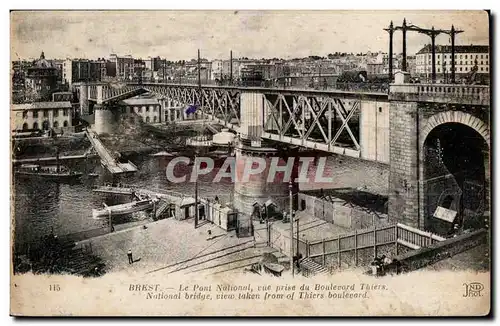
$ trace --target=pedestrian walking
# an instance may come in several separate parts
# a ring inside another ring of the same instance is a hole
[[[129,264],[132,264],[133,263],[133,259],[132,252],[129,248],[127,255],[128,256],[128,260]]]

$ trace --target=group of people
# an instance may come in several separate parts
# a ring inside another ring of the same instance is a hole
[[[385,255],[381,255],[383,256],[377,257],[372,261],[371,265],[372,271],[372,275],[378,276],[382,276],[386,274],[389,270],[395,271],[398,275],[401,271],[401,266],[400,262],[396,259],[391,259],[385,256]]]

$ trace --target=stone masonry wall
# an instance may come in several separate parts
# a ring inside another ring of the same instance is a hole
[[[418,107],[416,102],[409,102],[391,101],[390,120],[390,161],[389,186],[389,199],[388,212],[389,218],[414,227],[419,227],[418,208],[418,191],[417,176],[418,172],[417,165],[418,161],[417,146],[417,123],[416,119]]]

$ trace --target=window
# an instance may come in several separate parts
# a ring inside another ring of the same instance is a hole
[[[58,128],[59,126],[59,125],[58,121],[54,121],[53,126],[54,128]]]
[[[147,118],[146,116],[146,123],[149,123],[150,121],[149,115]]]
[[[462,59],[462,55],[460,55],[460,59]]]
[[[38,130],[39,128],[38,123],[36,122],[33,123],[33,128],[34,130]]]
[[[462,71],[462,67],[460,67],[460,71]]]
[[[481,61],[480,64],[483,65],[483,61]]]
[[[149,107],[146,107],[146,112],[149,112]]]
[[[59,115],[59,111],[60,110],[56,109],[53,111],[53,115],[54,117],[58,117]]]
[[[382,107],[379,107],[379,113],[383,112],[382,111]]]
[[[462,63],[464,62],[460,61],[460,65],[464,64]]]
[[[63,116],[68,116],[68,109],[63,109]]]
[[[68,122],[66,119],[63,123],[64,128],[65,127],[68,127]]]
[[[486,72],[488,72],[488,67],[484,68],[486,69]]]
[[[465,55],[465,59],[467,59],[467,55]]]
[[[483,71],[483,67],[479,68],[482,70],[480,71]]]
[[[28,128],[28,124],[26,123],[24,123],[22,127],[22,130],[27,130]]]
[[[38,118],[38,110],[34,110],[33,113],[33,118]],[[34,129],[36,129],[35,127]]]
[[[22,115],[23,119],[26,119],[28,116],[28,111],[23,111]]]
[[[155,115],[153,118],[153,122],[156,123],[157,122],[157,118]]]

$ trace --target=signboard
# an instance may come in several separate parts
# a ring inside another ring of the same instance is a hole
[[[457,213],[456,211],[452,210],[439,206],[438,206],[433,216],[442,220],[449,222],[449,223],[453,223],[456,217]]]

